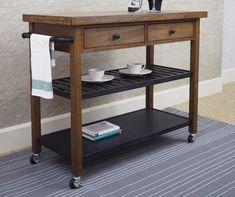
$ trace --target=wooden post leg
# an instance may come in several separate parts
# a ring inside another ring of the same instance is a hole
[[[31,126],[32,144],[32,152],[36,155],[38,155],[41,151],[41,145],[39,141],[39,139],[41,136],[41,111],[40,98],[31,95]],[[33,156],[29,159],[32,164],[36,164],[38,162],[38,158]],[[31,66],[31,64],[30,67],[30,90],[31,92],[32,82]],[[30,23],[29,26],[29,31],[32,32],[33,32],[33,23]],[[30,60],[30,65],[31,63],[31,58]],[[29,53],[30,55],[30,50]]]
[[[31,113],[32,131],[32,152],[35,154],[39,154],[41,151],[41,145],[39,141],[39,139],[41,136],[41,112],[40,107],[41,109],[40,103],[40,99],[39,97],[31,96]]]
[[[195,134],[197,133],[197,129],[198,109],[198,88],[199,68],[199,48],[200,28],[200,19],[197,19],[195,22],[195,40],[192,40],[191,43],[191,64],[190,68],[192,72],[193,73],[191,78],[190,79],[190,90],[189,109],[189,118],[191,123],[189,127],[189,133],[191,134]]]
[[[154,87],[152,84],[151,86],[147,86],[146,89],[146,107],[147,109],[151,109],[153,108],[154,96]],[[152,46],[147,46],[146,49],[146,64],[154,64],[154,45],[150,45]]]
[[[74,31],[74,42],[71,46],[70,51],[70,72],[71,100],[71,153],[72,171],[73,177],[70,182],[70,186],[71,188],[75,188],[79,187],[80,183],[80,178],[82,174],[82,163],[83,165],[82,156],[82,133],[81,129],[82,125],[82,96],[81,73],[81,48],[82,44],[81,39],[81,31],[78,27]]]

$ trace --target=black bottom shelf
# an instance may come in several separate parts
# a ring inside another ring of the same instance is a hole
[[[122,135],[115,136],[98,141],[94,142],[83,138],[83,155],[85,159],[94,158],[130,147],[134,146],[147,141],[152,138],[171,131],[184,127],[189,125],[189,119],[184,117],[173,114],[166,112],[154,109],[144,109],[137,111],[118,116],[111,118],[105,119],[108,121],[118,125],[123,129]],[[41,144],[46,147],[52,150],[66,158],[66,159],[70,159],[70,129],[64,130],[42,136],[40,140]]]
[[[119,125],[123,130],[122,134],[118,136],[114,136],[109,138],[94,142],[83,138],[83,153],[84,159],[91,159],[105,155],[125,149],[129,147],[140,144],[160,135],[189,125],[190,124],[189,119],[181,116],[176,115],[166,112],[154,109],[144,109],[137,111],[133,112],[107,119],[106,120],[115,124]],[[45,135],[41,137],[40,141],[42,145],[52,150],[61,155],[67,159],[70,159],[70,129],[68,129]]]

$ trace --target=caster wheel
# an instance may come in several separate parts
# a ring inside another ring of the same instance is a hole
[[[32,157],[31,155],[29,160],[32,165],[38,164],[39,162],[39,155],[37,154],[33,154]]]
[[[195,140],[195,134],[190,134],[188,137],[188,143],[193,143]]]
[[[70,180],[69,185],[69,186],[71,189],[75,189],[80,187],[81,185],[80,181],[80,177],[74,177]]]

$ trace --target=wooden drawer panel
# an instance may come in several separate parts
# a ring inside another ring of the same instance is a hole
[[[148,41],[154,41],[171,39],[188,38],[193,37],[194,33],[194,27],[193,22],[185,22],[183,23],[177,23],[159,24],[149,25],[148,28]]]
[[[85,29],[84,33],[85,37],[85,47],[86,49],[90,48],[101,47],[117,45],[125,44],[138,43],[144,42],[144,25],[139,25],[137,26],[129,26],[113,27],[99,28],[95,28]]]

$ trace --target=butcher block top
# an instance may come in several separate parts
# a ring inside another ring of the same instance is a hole
[[[180,19],[186,19],[207,18],[207,12],[203,11],[191,11],[193,12],[185,11],[163,11],[159,13],[141,12],[114,11],[110,12],[105,11],[103,12],[76,12],[41,14],[23,14],[23,21],[33,23],[55,24],[64,25],[87,25],[98,24],[119,23],[153,21],[175,20]]]

